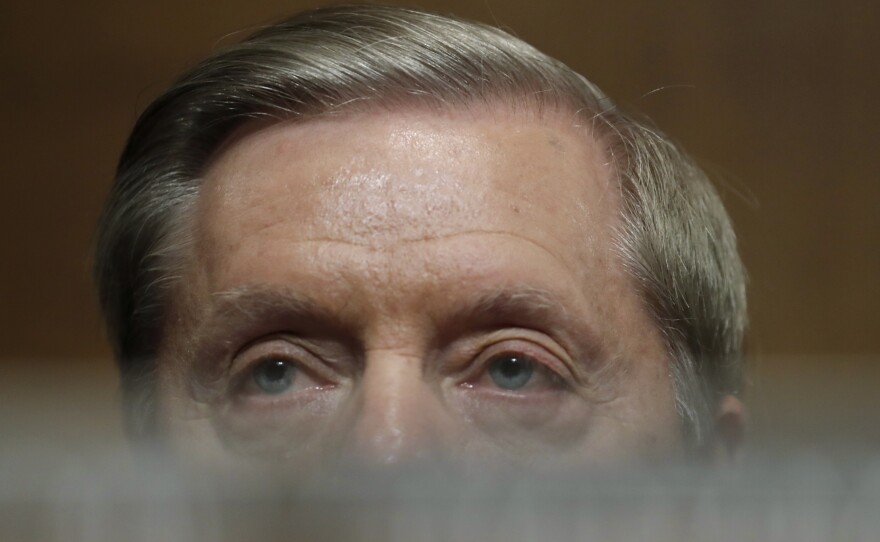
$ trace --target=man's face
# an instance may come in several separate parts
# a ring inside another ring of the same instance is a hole
[[[227,459],[256,458],[302,466],[339,461],[391,463],[415,459],[581,465],[675,456],[683,447],[662,340],[614,252],[611,234],[618,223],[619,198],[607,158],[587,133],[560,116],[541,119],[504,113],[379,112],[254,129],[229,143],[207,169],[196,213],[194,248],[173,301],[159,360],[159,418],[164,437],[190,454],[211,454]]]

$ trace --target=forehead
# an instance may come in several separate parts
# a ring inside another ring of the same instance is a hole
[[[193,363],[192,353],[212,351],[281,330],[330,336],[357,344],[366,351],[396,351],[429,364],[431,349],[446,346],[449,338],[488,327],[524,328],[551,336],[577,359],[605,366],[627,366],[624,416],[653,416],[646,406],[659,394],[668,399],[662,342],[633,284],[615,256],[611,239],[618,219],[619,199],[610,166],[591,135],[560,117],[543,119],[500,114],[443,114],[414,111],[341,117],[261,127],[232,140],[205,172],[196,218],[196,244],[174,300],[183,318],[170,319],[164,348],[167,372],[186,371],[186,363],[175,363],[179,352]]]
[[[206,170],[200,206],[206,241],[235,245],[246,241],[256,232],[282,239],[321,239],[380,249],[398,246],[402,243],[478,231],[501,231],[535,241],[547,248],[570,247],[575,235],[584,242],[598,235],[607,237],[617,209],[617,199],[611,184],[610,166],[592,136],[560,115],[540,118],[502,113],[446,113],[409,111],[392,113],[378,112],[293,123],[282,123],[250,132],[232,141]]]

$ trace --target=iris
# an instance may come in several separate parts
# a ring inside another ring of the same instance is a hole
[[[510,354],[506,354],[494,358],[489,365],[488,373],[493,382],[502,389],[511,390],[519,389],[526,385],[530,380],[534,372],[534,362],[528,357]]]
[[[287,390],[292,386],[295,376],[295,369],[292,364],[284,360],[274,359],[270,359],[259,364],[254,371],[253,378],[254,382],[259,389],[269,394],[278,394]]]

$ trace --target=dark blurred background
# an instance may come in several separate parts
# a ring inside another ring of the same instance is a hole
[[[871,1],[636,1],[422,0],[396,3],[450,13],[502,26],[585,74],[627,109],[651,118],[713,173],[739,231],[741,251],[751,275],[750,402],[754,442],[785,449],[866,445],[880,451],[880,328],[876,314],[880,304],[880,189],[878,160],[880,137],[880,3]],[[265,0],[227,1],[78,2],[7,0],[0,5],[0,153],[0,306],[0,438],[23,438],[47,429],[68,440],[95,434],[118,438],[115,374],[101,328],[89,276],[89,251],[97,217],[111,181],[117,157],[138,114],[176,75],[220,45],[241,39],[252,29],[318,2]]]

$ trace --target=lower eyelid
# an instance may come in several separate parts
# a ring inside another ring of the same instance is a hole
[[[338,410],[341,396],[331,390],[309,388],[290,393],[284,393],[279,395],[251,394],[234,396],[230,398],[230,409],[223,414],[230,419],[252,419],[254,425],[267,424],[273,427],[288,426],[299,423],[303,417],[328,416]]]
[[[540,378],[543,382],[528,382],[521,388],[508,391],[511,393],[521,392],[522,393],[539,393],[546,390],[555,391],[563,391],[569,387],[568,383],[559,375],[551,370],[544,367],[536,368],[535,375],[541,374]]]
[[[313,391],[325,391],[338,387],[339,383],[322,374],[318,374],[304,363],[297,361],[286,360],[294,367],[296,374],[293,386],[289,389],[274,395],[268,392],[256,389],[253,380],[255,371],[260,363],[274,356],[266,356],[259,360],[252,362],[246,367],[239,371],[240,374],[233,376],[230,388],[231,394],[258,397],[276,398]],[[283,356],[277,356],[280,360]]]
[[[525,384],[522,388],[507,390],[494,383],[488,373],[488,369],[484,367],[475,375],[461,382],[458,386],[468,389],[481,389],[490,390],[507,396],[520,395],[532,395],[545,392],[552,393],[565,391],[573,388],[573,384],[541,362],[535,362],[535,376],[545,381],[534,384],[530,382]]]

